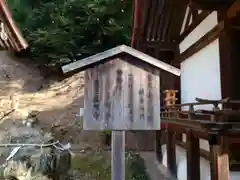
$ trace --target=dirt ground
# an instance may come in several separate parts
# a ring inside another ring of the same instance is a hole
[[[100,132],[86,131],[82,131],[82,121],[79,116],[80,108],[83,108],[84,82],[83,73],[78,73],[63,80],[59,80],[54,77],[50,77],[46,78],[42,76],[38,69],[24,60],[18,59],[4,51],[0,51],[0,124],[1,128],[7,128],[13,124],[11,123],[19,123],[31,113],[36,116],[39,124],[43,130],[55,133],[55,136],[64,143],[71,142],[73,151],[80,153],[93,149],[96,151],[103,148]],[[127,143],[136,147],[142,143],[147,142],[146,149],[152,151],[154,148],[154,134],[152,133],[143,134],[139,136],[140,141],[135,137],[137,137],[136,133],[130,133]],[[154,170],[152,161],[154,157],[142,154],[148,167],[152,170]],[[167,180],[169,179],[162,172],[162,175],[157,174],[157,176],[162,177]],[[5,115],[13,109],[16,111]],[[152,138],[152,142],[148,140]],[[152,179],[154,180],[155,174]]]
[[[38,120],[38,122],[46,131],[50,131],[52,127],[58,127],[54,130],[61,130],[62,135],[61,138],[64,138],[64,141],[72,141],[76,143],[91,140],[89,141],[94,143],[99,141],[99,134],[96,132],[90,132],[82,131],[80,118],[79,116],[79,109],[83,107],[83,96],[84,92],[83,73],[79,73],[63,80],[56,80],[56,77],[52,77],[44,78],[36,67],[22,59],[17,59],[7,52],[1,51],[0,56],[0,125],[6,128],[11,125],[12,121],[7,120],[19,121],[26,118],[31,113],[35,114]],[[15,111],[7,116],[5,116],[8,112],[12,110],[14,107]]]

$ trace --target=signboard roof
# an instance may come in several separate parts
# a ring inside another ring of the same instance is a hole
[[[121,45],[116,47],[97,54],[78,61],[68,64],[62,67],[62,71],[65,73],[66,73],[77,70],[78,69],[84,70],[88,68],[89,66],[91,67],[95,65],[95,64],[108,58],[116,55],[122,53],[126,53],[139,59],[160,69],[167,71],[175,75],[180,76],[180,70],[168,64],[163,62],[148,55],[130,47],[125,45]]]

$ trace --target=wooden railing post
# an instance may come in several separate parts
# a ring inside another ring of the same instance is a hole
[[[200,154],[199,139],[194,136],[191,130],[188,130],[186,134],[187,138],[187,173],[187,180],[200,180]]]
[[[162,162],[162,155],[163,157],[162,152],[162,137],[163,133],[162,130],[157,130],[156,133],[156,140],[155,147],[156,155],[158,162]]]
[[[210,149],[210,164],[211,180],[229,180],[229,166],[228,147],[228,138],[224,136],[219,137],[213,136],[210,139],[209,143]]]
[[[168,169],[173,176],[177,177],[177,173],[176,158],[176,147],[175,142],[176,144],[175,137],[175,133],[168,129],[167,132],[167,163]]]
[[[195,137],[192,131],[190,130],[189,129],[186,133],[187,142],[186,142],[187,147],[186,152],[187,150],[187,180],[194,180],[192,179],[200,180],[200,151],[199,142],[199,138]],[[193,119],[194,111],[194,107],[193,105],[189,105],[189,110],[188,119],[191,120]]]

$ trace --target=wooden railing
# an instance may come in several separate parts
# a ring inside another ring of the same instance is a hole
[[[185,126],[192,129],[196,131],[206,132],[207,131],[213,134],[223,133],[232,134],[240,134],[240,101],[234,101],[229,99],[229,98],[221,100],[208,100],[197,98],[195,99],[199,102],[192,103],[180,104],[170,105],[166,107],[166,110],[161,112],[161,118],[163,123],[174,124]],[[212,105],[212,110],[196,109],[196,106],[202,105]],[[224,108],[225,104],[229,107],[234,104],[234,109]],[[223,107],[222,109],[219,107],[220,103]],[[184,107],[188,107],[188,110],[184,109]]]
[[[167,132],[167,159],[168,167],[171,173],[176,176],[176,153],[175,146],[177,144],[185,148],[187,152],[187,176],[188,180],[197,179],[195,180],[200,180],[200,156],[204,156],[200,149],[199,140],[201,138],[206,139],[209,143],[209,152],[204,151],[206,158],[210,160],[211,174],[211,180],[229,180],[229,153],[228,146],[232,139],[240,139],[240,101],[235,101],[228,98],[221,100],[209,100],[196,98],[197,102],[182,104],[174,104],[166,106],[165,107],[161,114],[161,120],[168,125]],[[186,133],[186,144],[176,140],[176,133]],[[207,105],[209,110],[203,109],[203,105]]]

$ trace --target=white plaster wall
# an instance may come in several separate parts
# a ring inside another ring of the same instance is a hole
[[[208,151],[209,151],[209,146],[208,141],[204,140],[205,139],[200,139],[199,141],[199,145],[201,149]],[[186,142],[186,134],[183,133],[182,136],[182,141],[185,142]]]
[[[177,170],[177,174],[178,180],[187,180],[187,163],[186,154],[186,150],[179,146],[176,146],[176,158]],[[205,160],[204,158],[200,158],[200,180],[211,180],[210,175],[210,165],[209,161]],[[166,145],[164,145],[162,146],[163,158],[163,165],[167,167],[167,160]],[[233,171],[235,172],[230,172],[230,180],[239,180],[240,178],[240,172]]]
[[[185,103],[194,102],[196,97],[208,99],[222,99],[221,92],[220,70],[219,55],[219,44],[218,39],[209,45],[186,60],[181,64],[181,103]],[[203,106],[198,106],[199,109],[211,109],[213,105],[205,105]]]
[[[213,42],[192,56],[181,63],[181,103],[185,103],[194,102],[196,97],[208,99],[222,99],[221,92],[220,72],[219,51],[219,43],[218,39]],[[186,38],[180,45],[181,52],[185,51],[189,47],[200,38],[214,26],[217,24],[217,13],[213,12],[188,36]],[[198,108],[204,109],[208,109],[213,107],[210,105],[200,106]]]

